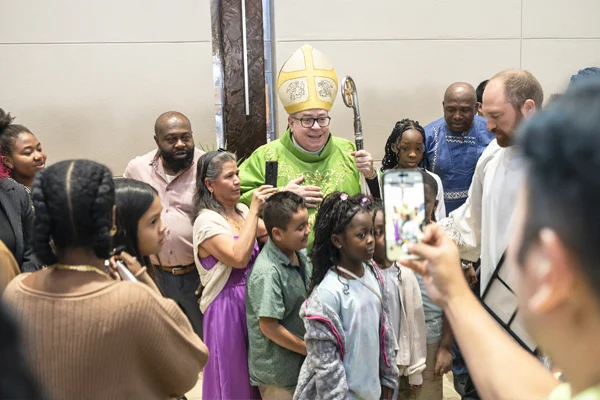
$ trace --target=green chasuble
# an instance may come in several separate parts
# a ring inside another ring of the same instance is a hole
[[[292,140],[289,128],[282,137],[258,148],[240,167],[241,193],[240,201],[247,205],[251,203],[253,190],[265,184],[265,161],[278,161],[278,188],[283,188],[292,180],[304,176],[303,185],[320,187],[324,195],[337,191],[345,192],[352,196],[361,192],[360,175],[356,167],[355,159],[351,154],[355,149],[354,143],[342,138],[331,135],[326,145],[319,155],[309,154],[297,148]],[[309,220],[311,231],[309,238],[309,248],[311,248],[314,236],[312,231],[316,215],[316,209],[309,207]]]

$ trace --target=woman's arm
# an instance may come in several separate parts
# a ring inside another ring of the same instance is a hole
[[[237,241],[231,236],[222,234],[207,239],[200,244],[198,250],[200,254],[204,252],[208,253],[216,258],[221,262],[231,267],[241,269],[246,268],[251,257],[257,232],[258,222],[258,213],[256,209],[251,208],[248,213],[245,223],[242,228]]]

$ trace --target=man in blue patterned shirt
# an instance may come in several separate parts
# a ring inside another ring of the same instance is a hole
[[[457,82],[449,86],[445,93],[443,103],[444,116],[437,120],[425,126],[426,137],[425,154],[428,169],[436,174],[441,178],[444,189],[444,198],[446,209],[448,214],[465,203],[477,161],[489,143],[494,139],[494,135],[486,129],[486,119],[477,115],[477,99],[475,89],[469,83]]]

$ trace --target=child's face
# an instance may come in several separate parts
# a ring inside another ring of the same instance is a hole
[[[419,131],[411,129],[402,133],[400,140],[396,144],[398,160],[398,166],[401,168],[416,168],[423,158],[424,147],[423,138]]]
[[[433,189],[428,185],[424,185],[425,193],[425,222],[428,223],[434,220],[434,212],[436,204],[436,193],[433,193]]]
[[[342,234],[333,235],[332,240],[334,244],[340,246],[340,254],[349,261],[358,261],[365,262],[371,260],[373,257],[375,246],[373,232],[373,225],[370,213],[363,211],[359,211],[353,218],[351,222]]]
[[[374,233],[375,245],[374,258],[377,262],[382,263],[385,259],[385,223],[383,210],[375,210],[374,227]]]
[[[284,248],[293,251],[298,251],[307,247],[310,230],[308,219],[308,210],[305,208],[301,208],[295,213],[293,215],[285,230],[277,228],[273,228],[273,240],[280,248]]]

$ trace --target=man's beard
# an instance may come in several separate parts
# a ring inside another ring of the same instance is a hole
[[[496,136],[497,142],[499,146],[505,148],[514,145],[515,135],[524,117],[520,110],[517,110],[516,117],[510,132],[498,131],[494,130],[493,132]]]
[[[175,172],[178,172],[188,167],[192,164],[194,156],[194,147],[191,151],[187,150],[181,150],[170,152],[166,152],[161,149],[160,151],[160,155],[166,165]],[[175,158],[174,154],[179,152],[184,151],[188,154],[183,158]]]

